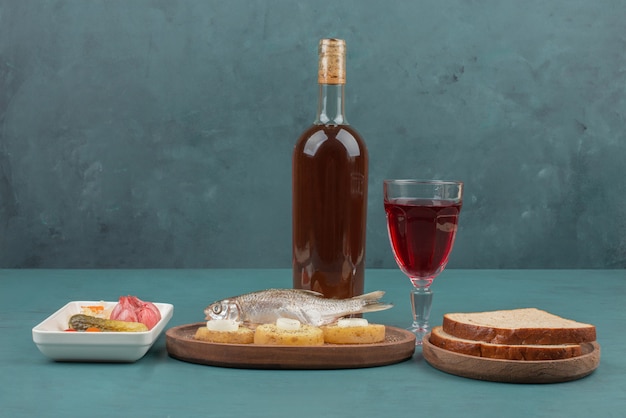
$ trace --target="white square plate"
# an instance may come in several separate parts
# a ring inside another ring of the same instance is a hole
[[[41,352],[46,356],[56,361],[111,362],[133,362],[142,358],[155,342],[173,315],[173,305],[162,303],[154,303],[161,313],[161,319],[152,330],[144,332],[66,332],[69,319],[72,315],[81,313],[81,306],[97,305],[103,303],[99,301],[71,301],[63,307],[32,329],[33,340]],[[118,302],[104,302],[105,309],[114,306]]]

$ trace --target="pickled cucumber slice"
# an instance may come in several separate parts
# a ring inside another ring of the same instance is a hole
[[[69,327],[78,331],[84,331],[88,328],[93,327],[100,329],[101,331],[124,332],[144,332],[149,330],[145,324],[137,322],[131,322],[99,318],[82,314],[76,314],[71,317],[69,321]]]

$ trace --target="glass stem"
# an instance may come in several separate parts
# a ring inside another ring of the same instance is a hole
[[[432,299],[433,293],[430,289],[430,287],[417,287],[411,290],[411,301],[413,316],[413,323],[411,327],[411,331],[416,334],[416,345],[421,345],[423,337],[429,332],[429,320],[432,303]]]

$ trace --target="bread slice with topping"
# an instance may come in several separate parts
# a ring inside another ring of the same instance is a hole
[[[243,326],[239,326],[235,331],[230,331],[211,330],[204,326],[197,329],[194,338],[196,340],[215,343],[236,344],[252,344],[254,340],[254,331]]]
[[[585,342],[592,342],[596,340],[596,328],[592,325],[563,318],[535,308],[525,308],[519,309],[470,313],[449,313],[444,315],[442,327],[445,333],[456,338],[497,344],[520,345],[546,345],[579,344]]]
[[[451,351],[472,356],[483,357],[492,359],[538,361],[539,360],[558,360],[571,358],[582,355],[582,347],[578,344],[548,345],[517,345],[495,344],[458,338],[450,335],[445,332],[442,327],[438,326],[433,328],[429,339],[430,343],[438,347]]]

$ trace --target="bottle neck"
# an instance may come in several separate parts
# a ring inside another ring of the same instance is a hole
[[[318,125],[349,125],[345,115],[344,102],[345,84],[319,84],[319,94],[317,116],[314,123]]]

